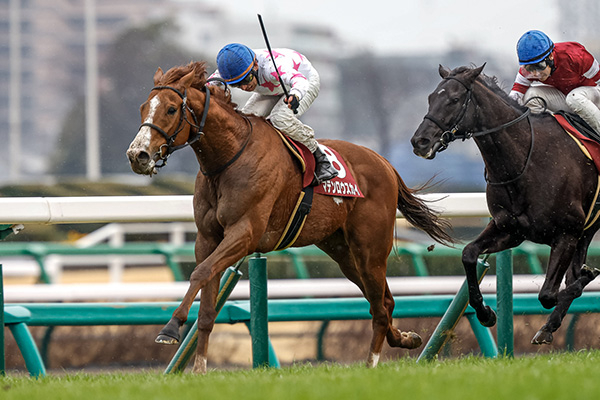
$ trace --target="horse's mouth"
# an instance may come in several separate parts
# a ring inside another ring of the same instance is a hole
[[[153,158],[144,162],[140,162],[137,160],[129,160],[130,167],[133,172],[140,175],[146,175],[151,177],[156,174],[158,174],[158,170],[156,167],[156,162]]]
[[[154,163],[153,164],[146,167],[141,167],[130,162],[130,166],[133,172],[140,175],[146,175],[151,177],[156,174],[158,174],[158,170],[159,169],[155,168]]]
[[[440,142],[436,142],[427,152],[423,154],[423,152],[418,149],[413,149],[414,154],[422,158],[427,159],[429,160],[434,159],[442,145]]]

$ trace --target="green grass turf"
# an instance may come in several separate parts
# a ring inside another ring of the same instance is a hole
[[[0,379],[0,399],[15,400],[67,400],[126,399],[130,400],[171,399],[198,399],[217,400],[222,399],[275,400],[353,399],[462,400],[515,400],[600,399],[600,351],[592,350],[573,353],[560,353],[512,358],[490,359],[472,357],[417,364],[414,358],[381,364],[375,369],[366,369],[363,364],[347,365],[332,364],[310,365],[298,365],[285,368],[226,371],[212,370],[204,377],[188,373],[166,376],[158,372],[53,375],[38,379],[9,375]]]

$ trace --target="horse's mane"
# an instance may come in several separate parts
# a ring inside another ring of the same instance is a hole
[[[194,73],[194,78],[192,82],[191,87],[202,91],[205,87],[209,88],[212,96],[220,100],[224,103],[229,105],[234,109],[237,105],[232,102],[230,91],[215,85],[206,86],[207,80],[206,62],[193,61],[184,66],[177,66],[170,69],[162,76],[157,84],[166,86],[171,85],[177,82],[186,75],[193,71]]]
[[[511,98],[505,90],[500,87],[499,81],[496,76],[489,76],[483,73],[481,73],[477,79],[487,88],[500,97],[506,102],[517,109],[522,111],[526,110],[526,107],[519,105],[515,100]],[[472,67],[462,66],[455,69],[451,72],[451,75],[455,76],[465,72],[472,69]]]

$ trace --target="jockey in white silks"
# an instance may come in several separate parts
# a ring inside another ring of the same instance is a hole
[[[209,78],[221,78],[229,85],[253,93],[241,110],[244,113],[267,117],[276,128],[289,137],[305,145],[314,156],[316,161],[315,176],[319,183],[335,178],[338,173],[320,148],[311,127],[301,122],[298,118],[307,111],[318,95],[320,88],[319,74],[306,57],[299,52],[289,49],[273,49],[273,56],[276,60],[277,72],[267,49],[253,50],[242,44],[232,43],[223,47],[217,55],[217,70]],[[284,92],[279,80],[280,76],[289,94],[289,98],[284,98]]]

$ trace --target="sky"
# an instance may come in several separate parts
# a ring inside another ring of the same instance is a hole
[[[256,14],[261,13],[266,25],[271,20],[295,22],[311,22],[330,27],[342,38],[381,55],[397,55],[439,53],[456,46],[473,46],[486,51],[493,49],[506,56],[516,58],[515,51],[516,42],[523,33],[531,29],[543,30],[555,41],[571,40],[558,30],[558,13],[553,5],[555,0],[496,0],[364,0],[293,0],[203,0],[224,8],[243,19],[256,19]]]

